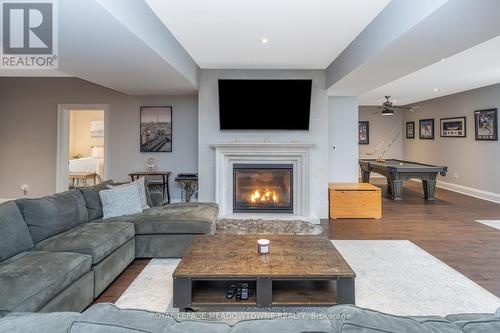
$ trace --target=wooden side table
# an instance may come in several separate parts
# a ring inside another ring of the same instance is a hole
[[[165,200],[165,195],[167,198],[167,203],[170,204],[169,180],[169,175],[170,177],[171,172],[165,171],[158,171],[150,173],[149,173],[145,171],[138,171],[140,172],[135,172],[129,173],[129,175],[133,182],[141,177],[154,176],[160,176],[162,179],[162,195],[164,202]]]
[[[78,184],[78,180],[83,180],[83,185],[86,189],[88,186],[88,179],[93,179],[93,185],[96,185],[97,179],[97,175],[94,171],[94,173],[90,172],[71,172],[73,173],[69,173],[69,177],[70,181],[72,184],[73,188],[75,188],[75,180],[77,185]]]

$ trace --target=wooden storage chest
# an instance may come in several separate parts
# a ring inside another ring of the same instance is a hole
[[[381,205],[381,189],[368,183],[329,183],[329,215],[331,219],[346,218],[371,218],[380,219],[382,214]]]

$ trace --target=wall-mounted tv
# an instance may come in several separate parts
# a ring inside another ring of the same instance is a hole
[[[219,106],[220,130],[309,130],[309,126],[312,80],[248,80],[220,79],[218,83],[219,87]]]

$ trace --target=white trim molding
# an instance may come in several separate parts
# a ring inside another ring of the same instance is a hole
[[[451,183],[442,181],[437,181],[437,187],[449,190],[455,192],[470,196],[481,199],[497,203],[500,203],[500,194],[470,187],[465,186]]]
[[[293,198],[294,216],[299,217],[316,218],[312,216],[311,207],[311,164],[310,160],[311,150],[317,146],[311,143],[215,143],[210,145],[215,151],[215,201],[218,203],[221,216],[234,216],[232,209],[233,205],[233,165],[246,163],[251,164],[293,164],[294,189]],[[255,215],[262,216],[270,214],[261,214],[255,213]]]
[[[465,186],[437,180],[436,187],[441,188],[458,193],[469,196],[488,201],[496,203],[500,203],[500,194],[470,187]],[[417,179],[412,179],[412,181],[421,182],[421,180]]]

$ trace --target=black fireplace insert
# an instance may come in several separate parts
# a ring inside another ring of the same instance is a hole
[[[233,167],[233,212],[263,212],[286,213],[293,213],[293,164],[235,164]]]

